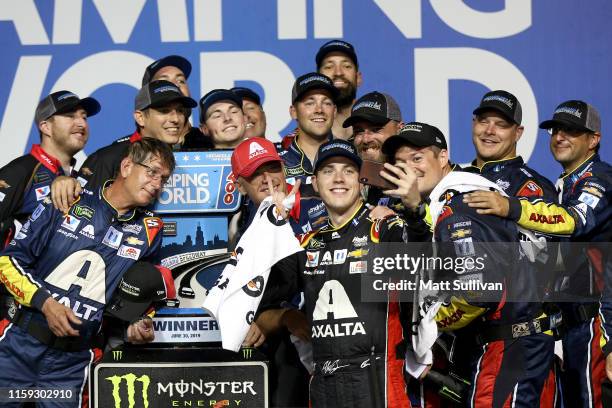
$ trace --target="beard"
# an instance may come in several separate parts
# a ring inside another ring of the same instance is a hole
[[[347,81],[347,86],[344,88],[338,88],[339,94],[336,101],[336,105],[338,109],[345,108],[352,105],[355,99],[357,90],[355,85]]]

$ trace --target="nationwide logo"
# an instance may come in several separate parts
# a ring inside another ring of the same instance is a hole
[[[483,102],[496,101],[500,102],[506,105],[511,109],[513,108],[513,102],[508,98],[498,95],[492,95],[483,99]]]
[[[134,224],[127,224],[122,226],[122,230],[126,232],[130,232],[134,234],[139,234],[142,230],[142,225]]]
[[[125,404],[122,404],[121,391],[121,385],[125,379],[127,401],[128,403],[127,408],[135,408],[137,407],[148,408],[149,404],[148,397],[148,390],[150,383],[150,376],[144,375],[137,377],[134,373],[129,373],[121,376],[117,375],[105,378],[113,384],[112,394],[115,405],[115,408],[125,408]],[[142,384],[141,389],[141,393],[137,395],[136,390],[136,381]]]
[[[544,224],[554,224],[565,223],[565,221],[564,217],[560,214],[547,215],[543,214],[535,213],[531,213],[531,214],[529,218],[530,221],[539,223]]]
[[[380,103],[372,101],[363,101],[353,107],[353,112],[361,108],[367,108],[374,109],[380,111],[382,107]]]

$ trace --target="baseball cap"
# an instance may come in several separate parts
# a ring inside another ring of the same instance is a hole
[[[35,120],[37,124],[47,119],[56,114],[64,113],[73,111],[80,106],[86,111],[88,116],[93,116],[98,113],[101,109],[99,102],[95,98],[88,97],[81,99],[75,94],[66,90],[62,90],[53,93],[42,99],[37,106],[35,113]]]
[[[122,320],[131,322],[142,316],[154,303],[158,303],[167,300],[176,300],[176,291],[171,271],[169,269],[146,262],[139,261],[135,263],[125,272],[106,309],[106,313]]]
[[[322,45],[318,51],[315,58],[317,69],[319,69],[323,60],[326,56],[328,54],[332,52],[341,52],[347,55],[353,62],[358,69],[358,61],[356,53],[353,45],[345,41],[341,40],[331,40]]]
[[[601,133],[601,121],[599,113],[593,106],[583,101],[577,100],[570,100],[562,103],[555,108],[552,119],[543,122],[538,126],[542,129],[549,129],[559,124],[591,132]]]
[[[207,110],[214,104],[218,102],[226,100],[234,103],[242,109],[242,97],[236,93],[230,90],[226,89],[213,89],[202,97],[199,102],[200,112],[200,123],[204,122]]]
[[[362,160],[357,153],[353,144],[341,139],[335,139],[322,144],[319,148],[315,160],[314,171],[315,173],[323,162],[332,157],[342,156],[347,158],[354,162],[361,169]]]
[[[473,112],[474,115],[479,115],[486,111],[492,110],[497,112],[514,123],[520,125],[522,120],[522,108],[517,98],[512,94],[503,90],[497,90],[486,93],[483,97],[478,107]]]
[[[236,178],[240,176],[245,177],[249,177],[262,165],[269,162],[282,162],[273,143],[267,139],[261,138],[250,138],[245,140],[235,147],[231,158],[232,172]]]
[[[410,145],[418,147],[422,147],[435,146],[441,149],[447,149],[447,142],[442,132],[436,127],[425,123],[417,122],[410,122],[403,126],[400,130],[398,134],[390,137],[382,144],[382,151],[386,156],[391,156],[403,145]]]
[[[183,57],[176,55],[171,55],[159,59],[155,61],[146,67],[142,80],[142,86],[150,82],[156,73],[161,69],[167,66],[173,66],[178,68],[184,73],[186,80],[191,73],[192,67],[189,61]]]
[[[314,89],[318,89],[327,90],[332,95],[332,99],[335,101],[339,93],[337,89],[330,78],[322,74],[311,72],[298,77],[295,82],[292,89],[292,104],[297,101],[307,92]]]
[[[162,80],[157,80],[146,84],[140,89],[135,99],[135,110],[144,110],[152,107],[154,108],[166,105],[173,102],[180,102],[184,107],[193,108],[198,105],[193,99],[187,96],[183,95],[179,88],[174,84],[168,81]]]
[[[258,105],[261,105],[261,100],[259,96],[259,95],[249,88],[245,87],[234,87],[229,90],[233,92],[243,99],[248,99],[254,102]]]
[[[343,126],[345,128],[352,126],[355,122],[362,120],[379,125],[384,125],[391,120],[401,122],[401,112],[399,107],[395,100],[388,94],[377,92],[371,92],[359,98],[352,107],[351,116],[344,121]]]

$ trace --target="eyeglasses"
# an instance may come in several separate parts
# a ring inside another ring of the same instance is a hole
[[[577,128],[564,125],[555,125],[547,130],[550,135],[554,135],[560,133],[558,132],[562,132],[567,135],[572,136],[579,136],[586,132],[583,130]]]
[[[161,171],[155,168],[153,168],[147,165],[140,162],[134,162],[137,164],[145,168],[147,177],[154,180],[161,180],[163,186],[164,185],[168,182],[170,176],[163,176]]]

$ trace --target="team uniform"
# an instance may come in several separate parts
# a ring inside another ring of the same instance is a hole
[[[282,261],[273,268],[260,311],[270,307],[280,308],[279,298],[284,300],[300,290],[304,292],[305,300],[304,312],[312,328],[312,340],[315,371],[310,384],[310,399],[313,407],[376,407],[380,406],[399,407],[410,406],[407,398],[403,374],[403,353],[398,353],[397,348],[403,344],[403,323],[408,322],[400,317],[399,302],[393,301],[370,303],[361,301],[361,278],[372,270],[366,255],[380,242],[404,242],[408,237],[403,220],[396,216],[376,221],[368,218],[369,210],[362,204],[359,209],[339,228],[328,225],[317,231],[303,236],[301,241],[305,250]]]
[[[553,404],[555,383],[549,378],[553,359],[554,341],[551,330],[557,325],[555,318],[546,316],[543,311],[533,266],[520,251],[518,243],[519,230],[516,223],[510,220],[479,214],[462,202],[462,194],[448,190],[446,194],[445,203],[435,225],[434,233],[435,241],[441,243],[437,257],[444,259],[450,257],[456,259],[467,257],[485,259],[485,268],[479,271],[474,269],[443,271],[437,278],[445,281],[458,279],[465,282],[473,280],[484,283],[501,283],[503,287],[487,290],[487,298],[481,297],[481,290],[452,292],[437,312],[435,319],[440,331],[454,331],[456,339],[450,359],[459,376],[469,380],[471,384],[467,402],[471,407],[547,407]]]
[[[0,256],[0,279],[20,305],[12,321],[0,335],[0,367],[11,367],[11,370],[0,370],[0,386],[18,389],[26,387],[71,389],[78,398],[69,406],[80,406],[90,363],[101,356],[91,349],[101,345],[100,328],[105,305],[111,297],[123,274],[137,260],[154,257],[161,243],[162,222],[149,211],[138,208],[120,216],[105,198],[101,189],[96,193],[86,191],[70,208],[66,215],[58,211],[47,201],[36,208],[29,220]],[[71,309],[83,324],[74,327],[81,333],[76,337],[56,337],[50,330],[40,308],[50,296]],[[44,406],[63,406],[49,402]]]
[[[565,270],[558,281],[557,289],[563,316],[565,331],[562,339],[564,352],[564,369],[561,374],[565,402],[567,406],[601,407],[601,384],[605,377],[605,357],[612,349],[609,341],[612,334],[612,299],[609,292],[604,294],[601,304],[601,312],[598,316],[598,301],[604,287],[609,291],[612,283],[612,267],[606,246],[612,239],[612,167],[594,154],[570,174],[562,174],[558,181],[561,205],[543,200],[511,199],[509,216],[524,227],[550,234],[571,235],[570,244],[563,253]],[[603,355],[599,345],[603,345]]]
[[[300,191],[300,214],[298,223],[301,228],[300,233],[307,233],[323,227],[327,221],[327,212],[323,203],[312,187],[313,165],[297,143],[298,134],[285,137],[281,143],[277,144],[278,153],[283,161],[286,179],[288,184],[295,184],[296,180],[301,180]],[[334,138],[330,135],[327,140],[331,140]]]

